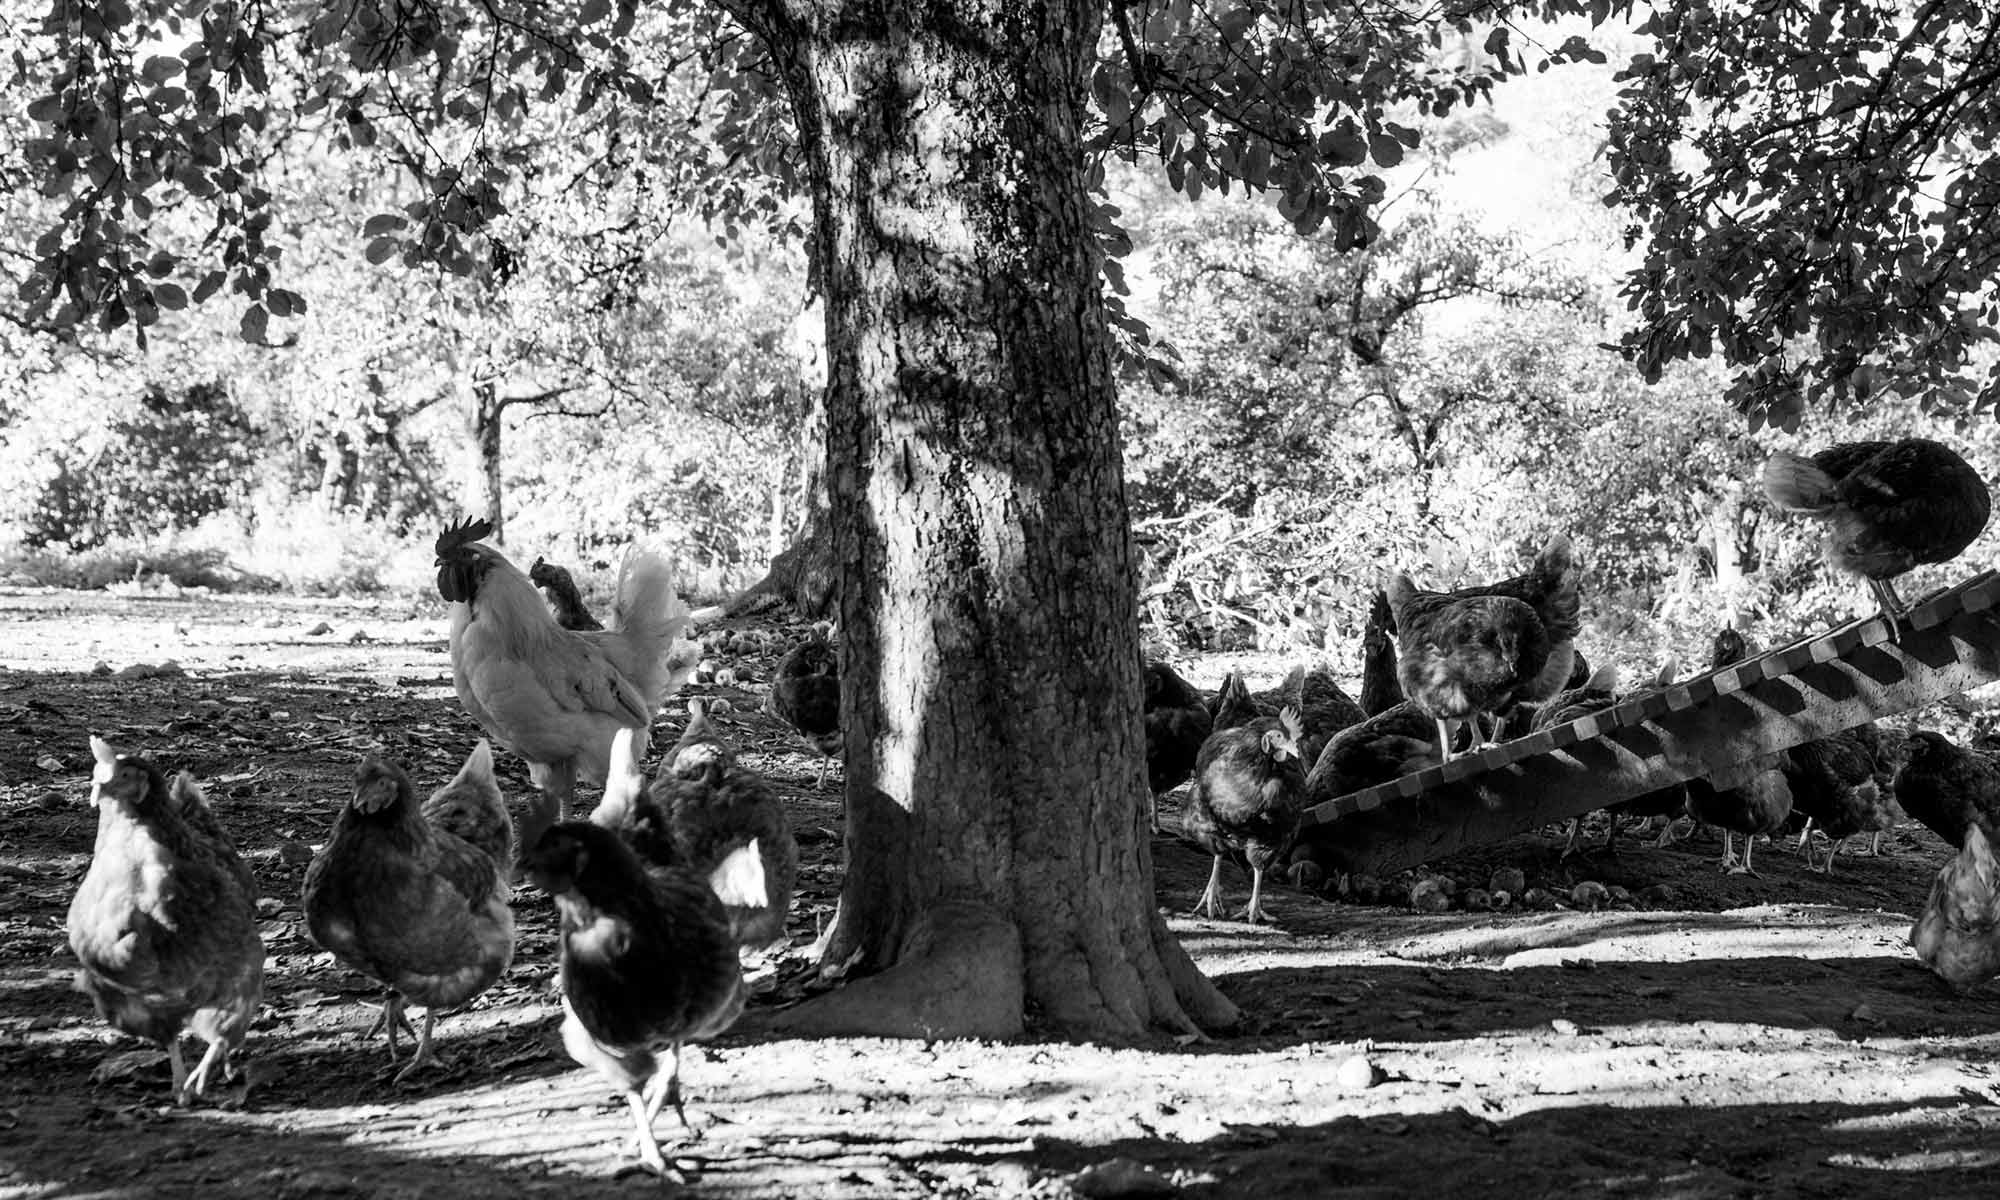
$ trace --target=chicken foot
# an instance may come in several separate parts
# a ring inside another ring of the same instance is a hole
[[[1267,922],[1271,919],[1264,911],[1261,905],[1261,887],[1264,871],[1253,867],[1251,871],[1252,877],[1252,889],[1249,901],[1245,908],[1237,914],[1237,918],[1254,924]]]
[[[386,1031],[389,1044],[390,1057],[393,1064],[399,1053],[397,1034],[399,1029],[415,1038],[417,1034],[415,1027],[409,1021],[405,1012],[405,1003],[400,993],[392,990],[375,1020],[364,1034],[364,1040],[370,1039],[379,1032]]]
[[[635,1128],[634,1141],[636,1154],[642,1164],[663,1179],[683,1185],[687,1182],[685,1175],[665,1160],[652,1129],[648,1114],[648,1106],[637,1091],[627,1093],[628,1106],[633,1116]]]
[[[1908,610],[1895,591],[1892,581],[1869,579],[1869,585],[1880,607],[1881,614],[1889,628],[1891,644],[1900,644],[1901,623]]]
[[[424,1022],[421,1031],[417,1036],[417,1046],[412,1058],[394,1078],[391,1084],[400,1085],[421,1066],[427,1065],[436,1061],[431,1052],[432,1038],[436,1016],[435,1011],[427,1006]]]
[[[1732,832],[1724,830],[1724,874],[1746,874],[1757,878],[1761,878],[1752,865],[1752,852],[1755,839],[1753,835],[1744,835],[1743,844],[1743,855],[1740,863],[1736,862],[1731,844]]]
[[[819,771],[815,783],[815,792],[821,791],[833,757],[822,752]],[[1155,821],[1154,832],[1159,832],[1157,822]]]
[[[207,1050],[191,1073],[187,1073],[183,1065],[178,1062],[179,1041],[176,1037],[171,1056],[178,1066],[182,1066],[181,1074],[185,1077],[181,1083],[177,1083],[177,1102],[184,1106],[193,1099],[204,1095],[210,1079],[219,1066],[222,1078],[229,1076],[227,1042],[220,1038],[209,1043]]]
[[[1220,906],[1220,877],[1222,869],[1222,857],[1217,855],[1213,857],[1212,869],[1206,888],[1190,913],[1204,915],[1212,919],[1217,917]]]

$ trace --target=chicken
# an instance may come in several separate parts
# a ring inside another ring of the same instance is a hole
[[[182,773],[168,783],[153,762],[120,752],[93,735],[92,799],[99,816],[91,862],[67,912],[67,939],[80,964],[76,982],[104,1020],[118,1030],[157,1043],[168,1051],[175,1102],[184,1105],[203,1095],[212,1079],[229,1076],[228,1056],[241,1045],[262,996],[264,949],[255,925],[255,882],[192,779]],[[184,1032],[204,1040],[207,1050],[190,1073],[180,1049]]]
[[[1303,731],[1300,742],[1301,763],[1308,767],[1317,761],[1324,748],[1339,732],[1362,722],[1366,716],[1361,707],[1337,682],[1331,664],[1322,660],[1311,665],[1299,676],[1294,694],[1287,698],[1288,704],[1299,712]]]
[[[1434,724],[1413,702],[1406,700],[1333,736],[1307,775],[1305,804],[1312,806],[1440,763]]]
[[[565,568],[548,562],[538,556],[529,568],[529,578],[546,596],[556,621],[563,629],[580,632],[600,631],[605,627],[583,604],[580,593],[569,571]]]
[[[676,640],[689,621],[685,606],[673,591],[670,566],[657,555],[635,549],[626,556],[619,579],[612,630],[574,633],[559,626],[528,577],[497,551],[479,542],[491,529],[484,520],[449,529],[437,539],[438,587],[451,609],[450,643],[455,687],[461,703],[492,739],[526,759],[540,795],[534,815],[537,828],[570,815],[577,780],[603,781],[613,736],[623,727],[647,731],[665,695],[678,688],[693,671],[700,647]]]
[[[514,923],[506,874],[512,855],[512,827],[494,774],[491,747],[481,740],[457,775],[419,806],[409,776],[397,764],[370,754],[357,768],[351,798],[338,814],[329,840],[309,864],[304,881],[303,908],[312,939],[346,965],[391,989],[378,1026],[386,1029],[392,1063],[398,1054],[397,1033],[408,1026],[403,1007],[411,1001],[427,1008],[414,1055],[393,1081],[399,1084],[431,1060],[432,1035],[438,1011],[466,1003],[496,982],[513,960]]]
[[[1225,856],[1246,864],[1252,875],[1251,897],[1240,918],[1256,923],[1268,919],[1260,903],[1265,872],[1283,865],[1299,830],[1306,774],[1298,752],[1303,730],[1297,710],[1287,709],[1277,718],[1262,718],[1212,734],[1197,756],[1193,791],[1182,819],[1183,833],[1214,856],[1210,880],[1194,911],[1215,917],[1220,907],[1220,876]]]
[[[1775,454],[1763,465],[1762,482],[1768,499],[1783,511],[1808,515],[1826,524],[1823,552],[1831,567],[1866,580],[1893,632],[1907,609],[1895,592],[1893,579],[1920,564],[1948,562],[1962,552],[1984,529],[1990,514],[1990,494],[1979,473],[1951,448],[1925,438],[1908,438],[1900,440],[1840,443],[1809,457],[1783,452]]]
[[[660,1175],[684,1182],[662,1155],[651,1126],[661,1107],[671,1103],[684,1129],[692,1134],[680,1093],[680,1052],[685,1042],[707,1040],[727,1030],[744,1008],[743,980],[722,903],[696,873],[671,868],[650,870],[618,835],[586,822],[569,822],[547,829],[524,855],[531,879],[555,899],[561,913],[560,968],[564,1010],[563,1043],[573,1060],[594,1070],[625,1094],[634,1122],[639,1161]]]
[[[711,760],[734,753],[709,720],[707,702],[700,698],[690,698],[687,703],[689,719],[681,734],[663,759],[663,768],[688,778],[697,777],[705,772]]]
[[[1405,574],[1391,574],[1385,586],[1399,629],[1399,679],[1406,696],[1435,723],[1442,758],[1448,761],[1455,755],[1454,734],[1459,727],[1472,724],[1474,748],[1486,740],[1475,722],[1481,715],[1496,713],[1518,699],[1530,699],[1529,688],[1538,683],[1550,659],[1550,643],[1543,623],[1529,604],[1517,598],[1497,595],[1462,596],[1418,590]],[[1567,677],[1569,662],[1565,659],[1558,681]]]
[[[814,790],[821,790],[830,761],[842,753],[841,708],[838,660],[833,646],[818,633],[793,648],[780,660],[766,703],[766,710],[786,721],[822,759]]]
[[[1808,827],[1801,841],[1809,869],[1828,874],[1842,841],[1858,833],[1876,834],[1894,827],[1897,811],[1889,780],[1894,772],[1876,758],[1881,741],[1869,725],[1795,746],[1783,754],[1783,769],[1794,799],[1794,810],[1829,838],[1825,863],[1814,863]]]
[[[1686,808],[1692,818],[1723,829],[1722,867],[1725,873],[1757,875],[1752,864],[1752,848],[1755,836],[1774,834],[1783,828],[1793,806],[1792,794],[1778,756],[1762,756],[1730,771],[1688,781]],[[1737,833],[1745,837],[1742,859],[1736,859],[1732,839]]]
[[[1958,992],[1967,992],[2000,974],[2000,869],[1986,835],[1978,825],[1967,827],[1963,848],[1939,869],[1926,903],[1911,930],[1910,940],[1919,958]]]
[[[1148,816],[1151,832],[1160,833],[1157,798],[1190,779],[1201,747],[1212,731],[1212,718],[1201,693],[1164,662],[1152,661],[1145,664],[1143,714],[1148,773]]]
[[[643,785],[630,731],[622,731],[614,747],[604,802],[592,813],[591,822],[623,834],[648,864],[681,868],[707,880],[724,905],[732,939],[743,949],[760,948],[782,938],[798,871],[798,847],[777,793],[761,775],[740,763],[733,750],[712,733],[677,745],[675,755],[649,786]],[[706,724],[706,713],[698,710],[689,725]]]
[[[1215,696],[1209,702],[1212,734],[1238,727],[1259,719],[1275,717],[1279,710],[1252,696],[1240,672],[1232,671],[1227,673]],[[1281,689],[1289,684],[1289,678]]]
[[[1404,698],[1398,676],[1394,618],[1385,592],[1379,588],[1374,591],[1361,642],[1361,679],[1359,705],[1366,717],[1375,716],[1401,702]]]
[[[1906,741],[1903,761],[1894,781],[1895,798],[1904,811],[1954,847],[1963,847],[1967,830],[1975,825],[1981,829],[1990,845],[2000,837],[2000,753],[1961,748],[1933,731],[1916,731]]]

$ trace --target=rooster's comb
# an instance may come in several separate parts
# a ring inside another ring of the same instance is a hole
[[[449,526],[439,535],[435,545],[435,553],[440,557],[467,544],[481,540],[492,532],[492,524],[487,518],[476,518]]]

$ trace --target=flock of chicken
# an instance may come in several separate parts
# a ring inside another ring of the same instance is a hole
[[[687,1128],[678,1085],[681,1046],[724,1031],[744,1008],[743,959],[782,939],[799,857],[778,793],[719,736],[700,701],[650,782],[640,768],[660,703],[693,672],[699,646],[681,637],[689,622],[662,558],[635,550],[622,567],[610,631],[583,611],[565,572],[536,563],[551,597],[482,539],[490,530],[481,522],[449,529],[437,540],[439,592],[451,603],[450,649],[457,696],[490,737],[524,757],[538,790],[517,828],[495,777],[491,745],[480,740],[456,776],[421,800],[398,764],[369,755],[304,879],[303,907],[310,936],[340,962],[384,984],[389,998],[370,1034],[385,1031],[393,1062],[403,1031],[416,1041],[398,1082],[430,1061],[436,1013],[468,1002],[503,976],[515,953],[512,883],[524,875],[557,901],[565,1049],[628,1095],[640,1161],[660,1175],[675,1176],[652,1132],[653,1118],[669,1103]],[[111,1025],[167,1047],[176,1101],[187,1103],[227,1070],[261,999],[264,950],[254,924],[255,881],[196,784],[93,737],[97,845],[67,918],[81,986]],[[773,682],[769,704],[825,755],[840,705],[829,646],[817,636],[788,653]],[[585,820],[569,819],[577,781],[601,783],[604,797]],[[208,1044],[192,1073],[181,1058],[184,1032]],[[405,1005],[425,1007],[422,1030],[410,1029]]]
[[[1301,831],[1306,808],[1448,760],[1470,746],[1556,727],[1623,702],[1613,670],[1593,674],[1573,643],[1580,627],[1579,570],[1567,537],[1547,543],[1527,572],[1496,583],[1443,592],[1421,590],[1404,574],[1390,573],[1376,594],[1363,634],[1361,698],[1349,698],[1326,665],[1298,668],[1273,692],[1253,696],[1233,673],[1210,698],[1161,661],[1146,664],[1145,725],[1152,798],[1191,781],[1181,831],[1214,856],[1210,879],[1195,912],[1217,916],[1223,862],[1240,861],[1251,873],[1251,896],[1240,917],[1262,921],[1264,876],[1292,861],[1304,879],[1319,872],[1307,839],[1338,841],[1339,822]],[[1943,869],[1912,939],[1924,960],[1951,982],[1965,987],[2000,973],[2000,880],[1990,842],[2000,834],[2000,753],[1958,747],[1933,732],[1904,737],[1870,723],[1613,806],[1611,838],[1621,817],[1668,817],[1665,840],[1683,815],[1722,831],[1724,870],[1754,874],[1751,848],[1756,837],[1797,831],[1812,869],[1829,872],[1842,841],[1863,833],[1878,841],[1903,810],[1963,852]],[[1923,439],[1838,445],[1815,456],[1775,455],[1764,468],[1765,491],[1776,506],[1822,520],[1829,563],[1868,582],[1893,630],[1905,611],[1890,582],[1916,564],[1950,561],[1984,530],[1989,511],[1988,490],[1970,466],[1946,447]],[[1715,637],[1711,670],[1745,659],[1750,647],[1727,628]],[[1813,860],[1809,838],[1815,828],[1829,840],[1824,863]],[[1670,665],[1651,686],[1674,682]]]
[[[717,733],[699,704],[650,782],[641,770],[659,705],[692,674],[699,653],[663,559],[635,550],[622,567],[609,630],[585,612],[566,573],[538,560],[526,574],[483,541],[487,524],[449,528],[437,541],[438,589],[451,606],[450,646],[456,695],[490,738],[525,759],[536,789],[517,828],[495,778],[492,748],[481,740],[455,776],[421,800],[400,766],[370,755],[305,877],[303,908],[315,942],[390,991],[378,1023],[396,1059],[401,1032],[417,1043],[398,1080],[429,1062],[435,1014],[471,1000],[505,973],[515,949],[511,883],[525,875],[558,904],[564,1047],[627,1094],[640,1160],[671,1177],[651,1127],[664,1104],[680,1108],[680,1048],[725,1030],[744,1008],[743,958],[781,938],[799,859],[778,795]],[[1303,806],[1446,759],[1471,745],[1569,719],[1618,700],[1611,678],[1590,673],[1577,650],[1580,571],[1567,538],[1556,537],[1523,575],[1482,587],[1430,593],[1399,574],[1386,578],[1367,623],[1361,700],[1350,699],[1326,666],[1298,670],[1275,692],[1254,696],[1235,675],[1210,699],[1161,662],[1146,665],[1144,722],[1153,795],[1193,780],[1182,829],[1216,857],[1199,910],[1216,915],[1224,857],[1251,867],[1250,920],[1261,919],[1264,875],[1292,852]],[[264,950],[255,926],[255,881],[196,784],[93,737],[97,845],[67,917],[81,985],[109,1024],[167,1048],[178,1102],[202,1095],[240,1045],[261,997]],[[1892,799],[1965,852],[1939,883],[1918,934],[1927,959],[1956,981],[2000,972],[1996,872],[1988,841],[2000,832],[2000,754],[1958,748],[1932,733],[1901,740],[1869,727],[1622,807],[1631,812],[1681,812],[1749,838],[1806,816],[1835,838],[1885,828]],[[1954,557],[1986,524],[1985,485],[1944,447],[1917,439],[1773,460],[1765,485],[1779,505],[1825,518],[1831,561],[1870,580],[1891,617],[1899,606],[1886,581],[1915,564]],[[840,701],[833,649],[817,636],[784,657],[768,701],[824,757],[839,751]],[[584,821],[571,819],[577,783],[602,784],[604,799]],[[192,1072],[181,1057],[185,1032],[207,1044]],[[1739,637],[1717,638],[1718,663],[1746,652]],[[422,1031],[410,1029],[405,1005],[425,1007]]]

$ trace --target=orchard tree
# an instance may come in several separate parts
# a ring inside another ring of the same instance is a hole
[[[1158,160],[1175,188],[1266,190],[1297,228],[1365,245],[1384,186],[1371,168],[1396,164],[1418,139],[1407,113],[1473,103],[1524,62],[1506,23],[1594,5],[1463,3],[1428,12],[1393,4],[1060,0],[728,0],[639,11],[631,1],[355,0],[241,6],[226,0],[55,0],[34,53],[15,60],[41,131],[29,149],[44,192],[67,202],[39,242],[22,297],[33,320],[148,328],[162,309],[231,294],[254,341],[299,311],[305,298],[287,285],[263,165],[296,117],[363,152],[391,141],[429,187],[367,228],[369,258],[475,272],[532,156],[507,156],[487,134],[546,104],[642,116],[696,64],[715,94],[704,119],[682,130],[650,128],[661,170],[725,224],[762,211],[727,191],[750,168],[801,184],[812,204],[812,258],[827,320],[826,467],[842,623],[849,868],[826,962],[865,979],[821,1004],[821,1026],[933,1034],[1010,1032],[1031,1009],[1057,1029],[1113,1037],[1227,1025],[1235,1010],[1194,968],[1156,910],[1146,826],[1134,572],[1116,423],[1111,331],[1143,332],[1103,295],[1123,240],[1099,191],[1104,155]],[[156,243],[154,230],[178,223],[198,238],[178,253]],[[1574,37],[1548,56],[1592,54]]]
[[[1992,152],[2000,121],[2000,8],[1974,0],[1923,0],[1895,3],[1825,1],[1800,4],[1662,4],[1638,28],[1655,46],[1632,60],[1612,119],[1609,161],[1617,184],[1610,198],[1633,214],[1628,240],[1643,245],[1645,259],[1626,284],[1638,321],[1623,343],[1650,374],[1676,358],[1719,356],[1736,372],[1730,396],[1753,420],[1796,428],[1809,406],[1865,405],[1882,392],[1919,399],[1927,410],[1961,417],[2000,405],[2000,364],[1990,350],[2000,323],[2000,240],[1992,217],[2000,201],[2000,161]]]

